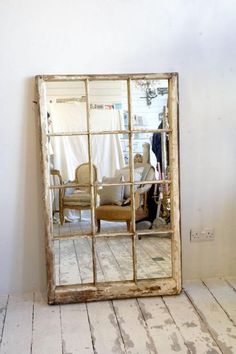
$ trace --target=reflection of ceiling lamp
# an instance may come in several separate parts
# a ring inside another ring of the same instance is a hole
[[[162,96],[168,93],[168,88],[164,87],[158,87],[158,82],[155,80],[139,80],[141,81],[136,81],[136,83],[137,87],[141,88],[142,92],[143,90],[145,94],[145,97],[140,97],[146,99],[146,102],[148,106],[151,105],[151,101],[158,96]]]

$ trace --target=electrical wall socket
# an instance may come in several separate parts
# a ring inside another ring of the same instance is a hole
[[[202,230],[198,229],[191,229],[190,232],[190,238],[191,242],[199,242],[210,241],[214,241],[215,236],[214,229],[212,228],[203,228]]]
[[[190,232],[190,238],[191,242],[197,242],[201,241],[201,233],[200,229],[191,229]]]

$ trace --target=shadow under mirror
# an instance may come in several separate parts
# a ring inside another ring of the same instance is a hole
[[[92,249],[92,244],[91,237],[80,237],[76,239],[58,240],[54,240],[54,248],[55,270],[56,286],[62,285],[85,284],[93,282],[93,272]]]
[[[136,243],[137,259],[137,278],[141,279],[167,278],[172,276],[172,261],[171,246],[172,240],[171,233],[163,235],[157,234],[142,236],[140,240],[139,238]]]
[[[128,112],[127,93],[127,81],[123,80],[90,80],[89,83],[89,92],[90,114],[90,128],[92,132],[107,131],[117,131],[124,130],[128,128],[128,123],[127,116]]]
[[[131,83],[132,107],[132,117],[133,129],[148,130],[152,130],[164,128],[169,128],[168,120],[163,121],[163,115],[167,116],[168,96],[168,80],[150,80],[132,80]]]
[[[132,250],[132,242],[131,237],[127,236],[115,236],[113,237],[96,237],[96,255],[97,277],[97,282],[122,281],[133,280],[133,273]]]
[[[48,133],[56,134],[57,133],[66,133],[87,132],[87,119],[86,98],[85,81],[48,81],[46,84],[47,112],[48,120]]]

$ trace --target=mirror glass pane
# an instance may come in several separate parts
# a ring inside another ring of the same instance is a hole
[[[133,129],[152,129],[163,128],[163,116],[167,108],[168,102],[168,80],[132,80],[131,84],[132,106],[132,115]]]
[[[91,128],[91,132],[104,131],[117,131],[127,129],[127,111],[128,107],[127,100],[127,81],[123,80],[95,80],[89,82],[89,93]]]
[[[139,133],[133,133],[133,144],[134,166],[134,180],[139,181],[143,171],[145,176],[145,171],[148,171],[143,168],[149,164],[155,169],[154,180],[170,179],[169,154],[169,132]],[[152,177],[147,175],[150,179]]]
[[[132,248],[132,242],[131,237],[125,236],[116,236],[114,237],[96,237],[97,276],[98,282],[119,281],[132,280],[133,278]]]
[[[55,270],[56,285],[82,284],[91,283],[93,282],[93,267],[92,256],[91,237],[81,237],[76,239],[58,240],[54,240],[54,248]]]
[[[51,82],[46,82],[46,92],[48,127],[48,133],[79,132],[83,132],[87,131],[87,119],[86,100],[85,81],[55,81]]]
[[[51,190],[52,215],[53,225],[53,236],[56,237],[70,236],[81,235],[88,235],[92,233],[91,220],[91,187],[86,187],[83,185],[75,188],[67,187],[69,188],[57,188]]]
[[[137,256],[137,279],[145,279],[162,278],[171,277],[172,275],[171,247],[171,234],[159,235],[161,234],[156,234],[152,235],[146,235],[137,240],[136,244]]]

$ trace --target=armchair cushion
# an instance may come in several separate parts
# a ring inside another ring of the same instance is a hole
[[[100,205],[112,205],[110,204],[117,205],[122,205],[124,197],[124,188],[123,184],[118,186],[103,186],[103,188],[99,191],[100,199]],[[102,179],[102,183],[122,183],[124,180],[123,176],[117,176],[115,177],[103,177]]]
[[[64,204],[69,205],[77,205],[86,206],[91,204],[91,194],[83,191],[78,190],[76,191],[75,191],[71,194],[65,196],[64,199]]]
[[[116,177],[121,176],[119,177],[123,176],[125,182],[130,182],[130,170],[129,166],[127,166],[121,169],[117,170],[116,169],[115,175]],[[144,168],[145,167],[135,167],[134,170],[134,179],[135,181],[139,181],[141,180]],[[127,199],[130,197],[130,186],[125,186],[124,189],[124,198]],[[134,185],[134,192],[138,187],[138,185]]]

